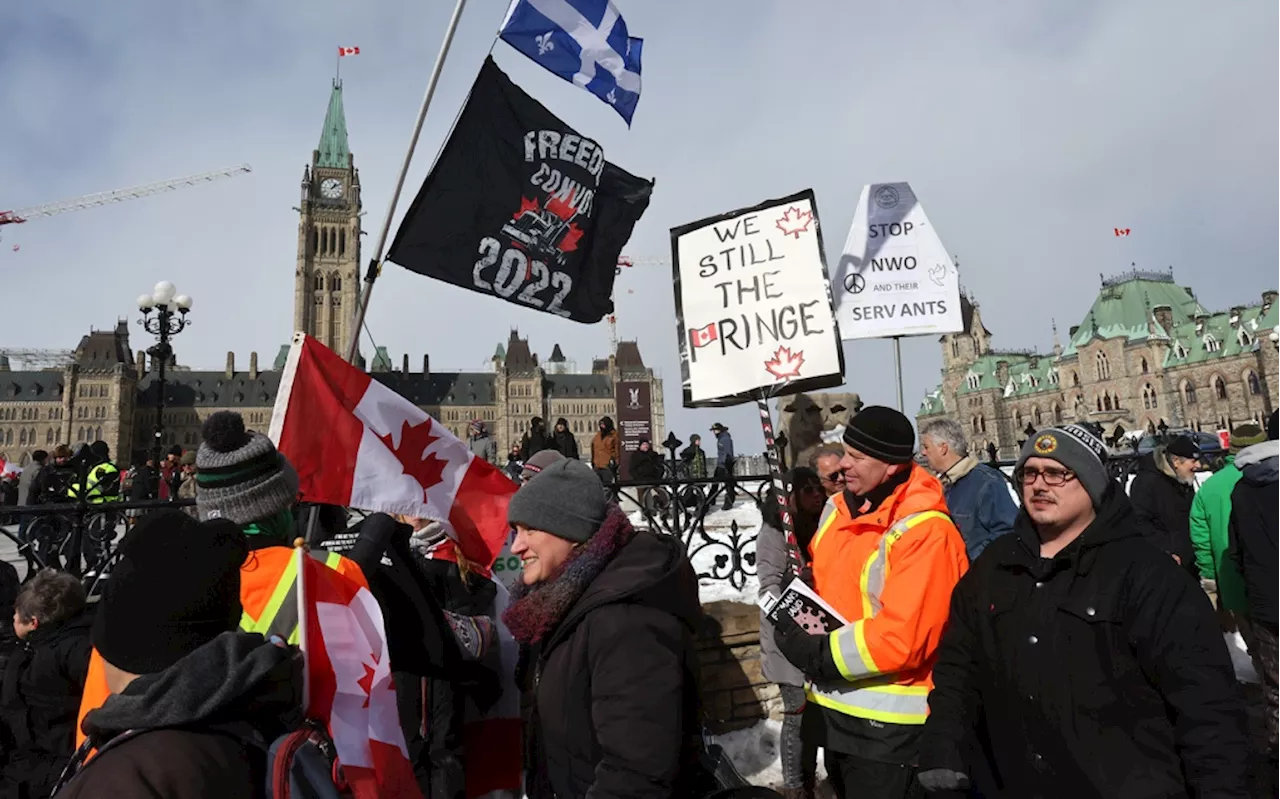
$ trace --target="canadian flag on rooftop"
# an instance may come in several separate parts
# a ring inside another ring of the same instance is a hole
[[[517,486],[493,465],[474,456],[467,445],[417,406],[348,363],[315,339],[297,332],[287,357],[268,435],[296,469],[303,500],[439,520],[466,558],[487,574],[503,546],[509,529],[506,518],[507,506]]]
[[[1114,235],[1117,237],[1126,237],[1130,235],[1131,229],[1129,228],[1120,228],[1116,227],[1118,228],[1114,228]]]
[[[324,723],[334,743],[338,760],[355,799],[421,799],[399,719],[383,618],[377,602],[368,589],[311,557],[300,547],[295,550],[299,589],[297,593],[301,624],[300,646],[305,658],[306,716]]]
[[[357,55],[361,52],[359,46],[353,47],[346,47],[340,46],[338,50],[339,57]]]

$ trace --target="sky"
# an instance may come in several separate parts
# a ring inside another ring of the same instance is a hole
[[[1139,269],[1169,269],[1211,309],[1258,301],[1278,280],[1277,4],[1271,0],[1210,4],[1185,0],[1044,0],[1032,3],[944,3],[615,0],[633,35],[644,39],[643,92],[630,130],[602,101],[544,71],[495,38],[507,0],[468,2],[408,176],[396,224],[423,180],[490,46],[501,68],[567,123],[598,141],[614,164],[657,181],[653,199],[624,252],[637,256],[670,256],[669,228],[809,188],[815,191],[829,265],[837,262],[862,185],[909,180],[946,247],[958,257],[962,283],[979,303],[996,347],[1051,347],[1053,319],[1063,334],[1084,317],[1104,275]],[[180,363],[220,370],[230,349],[244,366],[252,350],[268,363],[291,334],[299,181],[318,141],[340,44],[362,49],[341,63],[349,136],[365,198],[366,258],[386,213],[391,190],[453,4],[444,0],[382,0],[378,3],[117,0],[109,4],[48,0],[6,10],[0,36],[0,208],[17,208],[249,162],[252,174],[154,197],[0,228],[0,306],[7,311],[0,348],[72,348],[84,333],[130,319],[133,350],[146,346],[134,299],[164,278],[194,298],[193,325],[174,341]],[[609,326],[573,323],[440,283],[388,264],[373,293],[368,321],[373,340],[416,366],[429,351],[433,371],[480,369],[514,326],[544,360],[556,343],[583,369],[609,349]],[[638,340],[643,358],[665,378],[666,420],[682,439],[720,420],[736,432],[739,451],[758,451],[761,441],[754,408],[683,409],[670,267],[640,265],[624,272],[615,290],[619,338]],[[846,342],[846,386],[869,404],[895,404],[893,356],[889,340]],[[935,336],[903,340],[905,405],[909,417],[939,380],[941,353]]]

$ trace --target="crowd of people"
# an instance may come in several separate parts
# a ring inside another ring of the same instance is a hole
[[[780,742],[784,796],[817,797],[816,752],[822,749],[830,786],[838,797],[1001,796],[1019,797],[1276,796],[1277,465],[1280,454],[1275,413],[1265,433],[1254,424],[1234,429],[1227,465],[1195,491],[1200,454],[1190,438],[1176,438],[1144,457],[1129,490],[1108,473],[1104,441],[1084,426],[1069,424],[1043,429],[1025,442],[1010,481],[968,451],[964,429],[952,420],[937,420],[923,427],[918,457],[911,423],[895,410],[870,406],[850,419],[840,445],[824,445],[789,475],[793,531],[805,564],[799,575],[844,620],[835,630],[822,631],[782,614],[761,613],[761,656],[766,677],[779,684],[785,713]],[[777,512],[767,513],[757,543],[761,596],[779,599],[792,579],[782,519]],[[1241,632],[1263,688],[1265,736],[1250,738],[1244,697],[1224,636]]]
[[[850,417],[841,443],[824,445],[788,474],[790,525],[784,524],[776,494],[766,503],[756,551],[761,594],[777,600],[801,582],[841,618],[831,630],[761,611],[762,671],[781,687],[783,796],[798,797],[1043,796],[1244,796],[1276,771],[1277,424],[1233,430],[1231,462],[1195,491],[1196,452],[1177,439],[1148,455],[1128,491],[1108,473],[1103,442],[1077,424],[1046,428],[1025,443],[1010,481],[968,452],[962,427],[938,420],[916,434],[900,412],[873,405]],[[467,797],[468,761],[484,757],[483,744],[463,734],[468,712],[494,706],[507,685],[496,630],[505,629],[520,647],[513,683],[521,698],[523,791],[530,799],[726,796],[704,740],[696,639],[703,624],[697,577],[678,539],[633,525],[609,492],[623,449],[607,416],[583,459],[565,425],[533,425],[505,466],[518,487],[506,511],[521,575],[510,596],[431,519],[371,514],[355,526],[356,544],[343,554],[313,549],[311,557],[370,589],[384,617],[400,725],[417,785],[424,797]],[[13,608],[12,635],[0,638],[0,797],[265,797],[271,744],[293,734],[320,735],[301,717],[303,681],[293,572],[298,478],[288,460],[237,414],[219,411],[206,420],[199,449],[125,476],[91,446],[66,490],[90,497],[115,479],[115,492],[195,498],[191,509],[153,509],[128,526],[100,602],[87,603],[81,580],[54,568],[36,571],[21,585],[11,566],[0,574],[0,602]],[[1223,632],[1241,632],[1266,691],[1266,741],[1255,747]],[[730,491],[734,444],[719,423],[715,461],[694,436],[677,458],[695,478],[720,478]],[[629,455],[636,480],[666,466],[647,440]],[[49,475],[80,456],[58,449],[27,487],[41,496]],[[492,463],[498,451],[479,421],[469,435],[472,453]],[[342,531],[350,521],[344,508],[325,508],[321,528]],[[740,788],[736,795],[777,796],[768,790]],[[828,784],[817,782],[821,750]]]

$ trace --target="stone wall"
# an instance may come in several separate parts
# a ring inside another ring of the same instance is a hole
[[[697,643],[701,668],[703,709],[708,730],[717,734],[750,727],[766,718],[781,719],[781,701],[777,686],[765,679],[761,671],[759,636],[759,609],[756,605],[734,602],[721,601],[704,604],[705,625]]]

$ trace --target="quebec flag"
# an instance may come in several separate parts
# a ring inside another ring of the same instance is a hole
[[[629,37],[625,22],[611,0],[513,0],[500,31],[503,40],[551,72],[584,88],[614,108],[630,126],[641,89],[641,52],[643,39]]]

